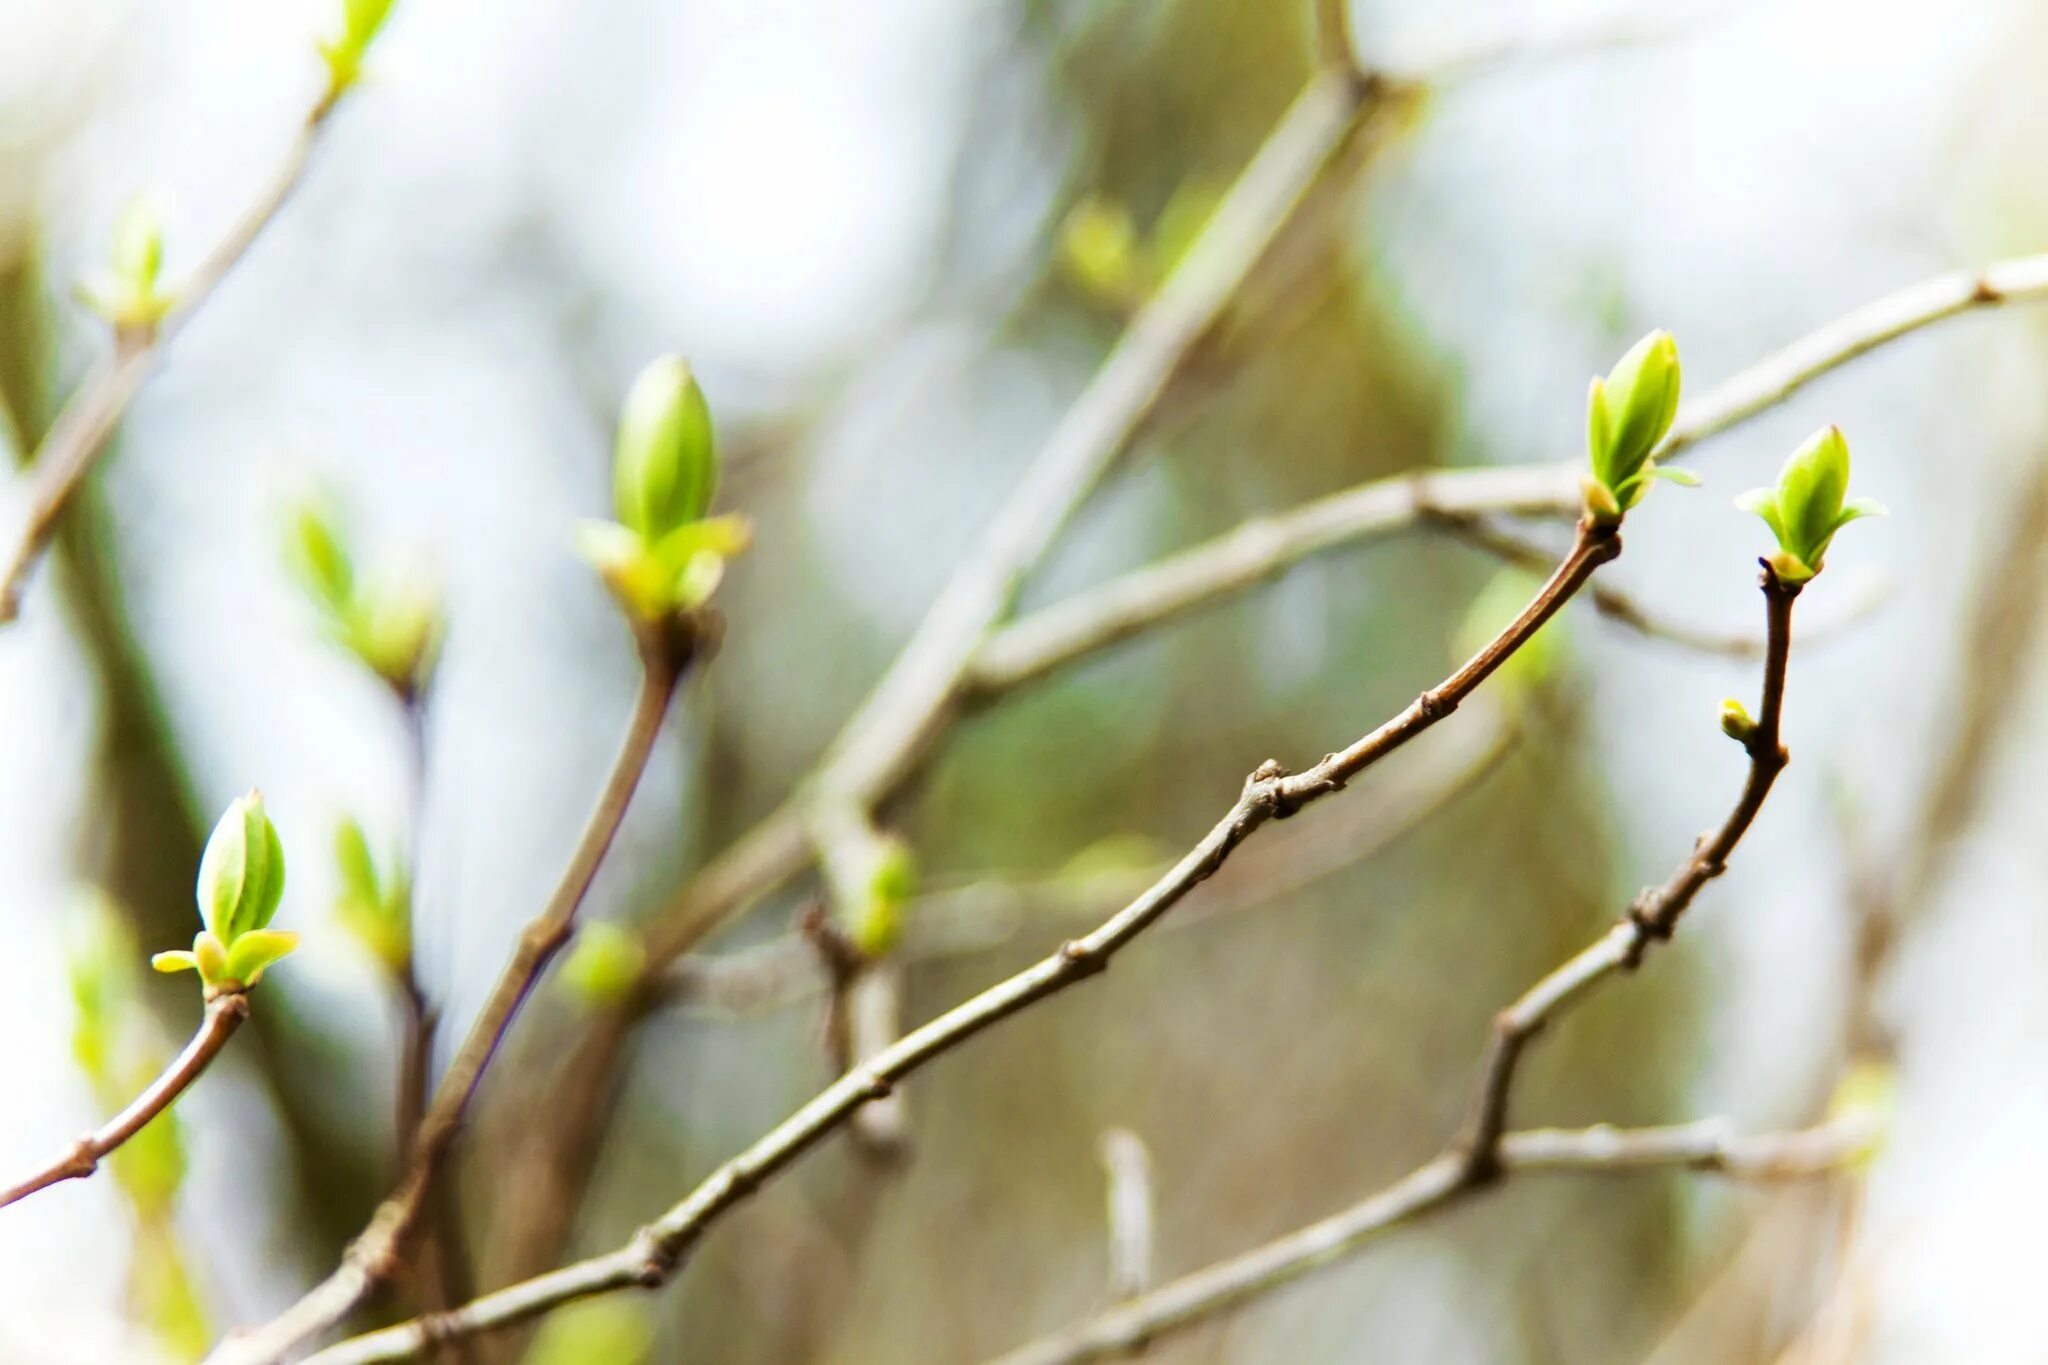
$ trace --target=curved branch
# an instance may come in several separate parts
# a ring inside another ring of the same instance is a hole
[[[1759,714],[1745,745],[1751,763],[1741,794],[1724,822],[1704,836],[1664,884],[1643,893],[1609,932],[1540,980],[1496,1017],[1466,1131],[1435,1158],[1356,1206],[1244,1255],[1194,1274],[1002,1359],[1001,1365],[1054,1365],[1103,1358],[1200,1321],[1353,1251],[1382,1231],[1491,1185],[1515,1169],[1593,1164],[1596,1169],[1673,1163],[1722,1170],[1750,1167],[1800,1174],[1826,1168],[1867,1147],[1867,1130],[1859,1146],[1844,1148],[1833,1138],[1816,1137],[1732,1156],[1723,1127],[1658,1130],[1659,1138],[1622,1142],[1605,1129],[1592,1151],[1557,1135],[1505,1134],[1517,1065],[1529,1041],[1602,982],[1639,964],[1649,945],[1669,938],[1699,889],[1720,874],[1788,759],[1780,735],[1792,607],[1799,588],[1781,583],[1766,566],[1763,575],[1768,641]]]
[[[1463,1178],[1457,1153],[1444,1153],[1357,1205],[1143,1295],[1077,1326],[1003,1356],[994,1365],[1061,1365],[1125,1355],[1156,1339],[1276,1289],[1352,1253],[1391,1229],[1483,1189]],[[1667,1127],[1624,1129],[1601,1126],[1580,1130],[1543,1129],[1502,1135],[1498,1154],[1502,1171],[1613,1174],[1660,1170],[1690,1170],[1752,1181],[1797,1180],[1832,1174],[1866,1154],[1876,1133],[1868,1115],[1851,1115],[1808,1129],[1743,1136],[1718,1118]]]
[[[246,993],[237,989],[214,997],[207,1003],[201,1025],[176,1059],[130,1104],[101,1127],[75,1141],[65,1152],[34,1174],[0,1193],[0,1208],[61,1182],[92,1176],[100,1162],[173,1105],[213,1061],[250,1011]]]
[[[176,292],[176,306],[148,332],[117,334],[114,352],[94,367],[61,411],[29,462],[31,485],[29,516],[0,573],[0,627],[17,619],[28,577],[50,542],[69,501],[102,454],[113,431],[163,352],[236,266],[300,185],[319,137],[344,93],[330,81],[302,122],[284,158],[257,194]]]

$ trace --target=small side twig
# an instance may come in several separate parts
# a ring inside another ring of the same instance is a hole
[[[175,293],[176,304],[152,329],[118,332],[113,353],[93,368],[59,414],[29,462],[31,484],[29,515],[0,571],[0,627],[17,619],[28,577],[55,534],[64,510],[106,447],[109,437],[167,346],[213,294],[301,184],[319,136],[340,102],[342,92],[330,82],[305,116],[286,155],[253,199]]]
[[[5,1207],[53,1185],[91,1176],[102,1161],[175,1103],[213,1061],[249,1013],[248,994],[239,990],[218,994],[207,1002],[201,1025],[183,1050],[139,1096],[102,1126],[78,1139],[65,1152],[31,1175],[0,1193],[0,1207]]]

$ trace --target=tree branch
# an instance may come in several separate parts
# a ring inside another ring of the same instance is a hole
[[[327,1363],[401,1359],[441,1340],[518,1322],[578,1299],[631,1286],[656,1287],[672,1277],[710,1226],[906,1077],[997,1023],[1105,969],[1112,958],[1225,863],[1231,852],[1259,828],[1345,787],[1349,780],[1451,713],[1622,549],[1616,528],[1582,523],[1570,552],[1519,615],[1458,669],[1378,728],[1297,775],[1270,760],[1253,771],[1233,807],[1165,876],[1089,934],[1068,941],[1047,958],[934,1019],[847,1073],[697,1186],[695,1190],[617,1251],[524,1281],[483,1297],[452,1313],[425,1317],[341,1344],[313,1358]]]
[[[1367,800],[1317,807],[1235,858],[1212,879],[1203,897],[1161,925],[1158,932],[1173,933],[1276,903],[1344,868],[1369,859],[1435,816],[1497,767],[1521,738],[1516,722],[1494,716],[1485,724],[1442,731],[1430,745],[1391,758]],[[904,912],[904,940],[893,956],[908,964],[982,953],[1015,944],[1029,930],[1054,938],[1075,921],[1099,922],[1169,870],[1163,863],[1133,869],[1024,879],[981,878],[921,895]],[[729,1018],[766,1012],[814,999],[829,986],[816,950],[800,933],[790,933],[734,952],[685,956],[660,980],[661,1002]]]
[[[1460,1155],[1447,1151],[1359,1204],[1239,1256],[1194,1273],[1067,1330],[1002,1357],[996,1365],[1064,1365],[1128,1354],[1159,1338],[1290,1283],[1305,1274],[1346,1257],[1390,1229],[1483,1189],[1463,1177]],[[1740,1136],[1723,1119],[1650,1129],[1546,1129],[1502,1135],[1497,1151],[1502,1171],[1613,1174],[1659,1170],[1691,1170],[1756,1181],[1803,1179],[1832,1173],[1865,1153],[1876,1132],[1868,1115],[1851,1115],[1809,1129]]]
[[[679,678],[699,647],[694,637],[673,640],[650,631],[641,641],[642,676],[631,720],[609,776],[561,880],[544,909],[521,931],[514,951],[437,1089],[417,1130],[406,1175],[332,1273],[283,1314],[261,1328],[231,1336],[210,1359],[225,1365],[276,1361],[313,1336],[335,1325],[399,1269],[406,1241],[418,1223],[435,1178],[450,1153],[469,1106],[516,1015],[550,960],[573,934],[575,916],[610,847],[651,754]]]
[[[0,1207],[4,1207],[55,1184],[92,1175],[102,1160],[142,1130],[152,1120],[172,1106],[209,1066],[250,1011],[246,992],[235,990],[214,996],[207,1003],[200,1027],[177,1058],[130,1104],[101,1127],[75,1141],[69,1149],[41,1169],[0,1194]]]
[[[261,189],[176,292],[176,305],[148,332],[117,333],[113,353],[94,366],[53,423],[30,462],[30,514],[0,573],[0,627],[16,620],[29,575],[48,546],[69,501],[102,454],[113,431],[163,352],[234,268],[300,185],[319,137],[344,93],[329,82],[302,122],[284,158]]]
[[[1115,1354],[1192,1324],[1352,1251],[1379,1232],[1485,1187],[1514,1169],[1592,1166],[1595,1170],[1671,1163],[1716,1170],[1762,1170],[1803,1175],[1839,1162],[1839,1134],[1731,1151],[1724,1125],[1695,1125],[1624,1138],[1609,1128],[1582,1134],[1523,1134],[1512,1141],[1504,1134],[1517,1066],[1528,1042],[1601,982],[1638,965],[1649,944],[1668,939],[1698,891],[1721,872],[1788,759],[1780,734],[1792,610],[1799,588],[1781,583],[1766,565],[1762,577],[1768,637],[1760,710],[1745,746],[1751,764],[1737,804],[1719,827],[1707,833],[1663,885],[1644,891],[1610,932],[1544,977],[1496,1017],[1470,1118],[1463,1134],[1437,1157],[1354,1207],[1234,1259],[1193,1274],[1135,1301],[1004,1358],[1001,1365],[1052,1365]]]

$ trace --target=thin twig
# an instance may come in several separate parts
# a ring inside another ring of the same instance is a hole
[[[359,1337],[313,1357],[333,1363],[406,1358],[431,1342],[518,1322],[578,1299],[631,1286],[654,1287],[671,1278],[709,1227],[873,1101],[885,1097],[906,1077],[987,1029],[1106,968],[1112,958],[1225,863],[1232,851],[1263,826],[1343,788],[1350,780],[1451,713],[1622,549],[1615,528],[1582,523],[1571,550],[1518,616],[1463,665],[1381,726],[1297,775],[1270,759],[1252,772],[1235,804],[1163,878],[1089,934],[1069,941],[1048,957],[927,1023],[834,1082],[786,1120],[713,1172],[695,1190],[617,1251],[522,1281],[456,1310]]]
[[[1105,1132],[1099,1149],[1106,1176],[1106,1205],[1109,1257],[1108,1289],[1112,1301],[1126,1301],[1142,1293],[1151,1285],[1154,1254],[1154,1194],[1151,1155],[1143,1140],[1128,1129],[1116,1128]]]
[[[0,1207],[5,1207],[43,1189],[68,1180],[89,1177],[103,1160],[165,1111],[200,1077],[250,1012],[246,992],[238,990],[218,994],[207,1002],[201,1025],[178,1057],[130,1104],[102,1126],[77,1140],[64,1153],[30,1176],[0,1193]]]
[[[0,574],[0,626],[16,620],[28,578],[55,533],[67,504],[107,446],[109,437],[166,348],[236,266],[301,183],[320,134],[345,93],[330,81],[302,121],[287,154],[263,187],[175,293],[175,305],[154,327],[145,331],[118,331],[113,353],[95,365],[57,417],[29,463],[31,484],[29,516]]]
[[[1464,1177],[1459,1153],[1445,1152],[1359,1204],[1235,1257],[1184,1277],[1074,1327],[1002,1357],[996,1365],[1066,1365],[1128,1354],[1159,1338],[1280,1287],[1316,1269],[1337,1262],[1389,1230],[1484,1189]],[[1722,1119],[1649,1129],[1536,1130],[1502,1135],[1498,1145],[1499,1166],[1506,1172],[1580,1172],[1607,1175],[1640,1171],[1691,1170],[1756,1181],[1804,1179],[1830,1174],[1865,1153],[1874,1133],[1868,1115],[1853,1115],[1793,1132],[1739,1135]]]
[[[1171,934],[1281,902],[1326,877],[1371,858],[1435,816],[1496,768],[1520,740],[1519,727],[1503,716],[1438,732],[1430,745],[1411,748],[1389,760],[1366,800],[1317,806],[1227,863],[1197,900],[1159,926],[1158,932]],[[1098,922],[1167,872],[1164,862],[1127,870],[1015,880],[984,878],[928,892],[905,908],[904,940],[893,956],[908,964],[980,954],[1015,945],[1029,931],[1048,940],[1070,932],[1074,921]],[[663,1001],[727,1018],[758,1014],[815,999],[830,984],[812,945],[795,932],[730,953],[689,955],[669,969],[661,983]]]
[[[406,1176],[346,1253],[340,1266],[284,1313],[262,1327],[231,1336],[211,1358],[222,1365],[277,1361],[312,1337],[334,1326],[399,1269],[405,1243],[415,1228],[436,1176],[450,1153],[469,1106],[517,1013],[551,959],[573,934],[576,913],[601,867],[652,752],[679,677],[691,660],[692,642],[677,643],[651,632],[642,640],[642,676],[630,723],[603,790],[559,883],[544,909],[521,931],[514,951],[441,1082],[420,1125]]]
[[[1669,620],[1609,584],[1596,583],[1589,589],[1585,599],[1612,622],[1639,635],[1695,652],[1742,660],[1761,660],[1767,649],[1763,635],[1710,632]],[[1444,515],[1438,522],[1456,537],[1516,567],[1534,572],[1546,570],[1556,555],[1537,542],[1488,519]],[[1867,575],[1851,580],[1849,597],[1818,625],[1809,622],[1801,631],[1798,643],[1803,650],[1860,624],[1891,599],[1891,585],[1882,575]]]
[[[1740,797],[1724,822],[1703,837],[1664,884],[1645,891],[1607,934],[1544,977],[1495,1018],[1471,1116],[1463,1133],[1435,1158],[1353,1208],[1242,1256],[1183,1278],[1141,1299],[1005,1357],[1002,1365],[1041,1365],[1101,1358],[1189,1325],[1353,1250],[1378,1232],[1486,1186],[1519,1165],[1572,1165],[1585,1153],[1572,1139],[1522,1137],[1511,1145],[1505,1135],[1516,1068],[1528,1042],[1601,982],[1638,965],[1650,944],[1668,939],[1698,891],[1721,872],[1788,759],[1780,734],[1792,610],[1799,588],[1781,583],[1766,565],[1763,576],[1768,642],[1759,713],[1744,746],[1751,762]],[[1725,1126],[1659,1131],[1691,1134],[1668,1143],[1619,1142],[1612,1130],[1601,1130],[1598,1166],[1678,1163],[1726,1170]],[[1775,1153],[1769,1168],[1807,1174],[1816,1167],[1811,1157],[1839,1151],[1834,1143],[1818,1138]]]

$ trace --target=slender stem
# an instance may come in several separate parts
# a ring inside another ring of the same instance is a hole
[[[1643,893],[1608,933],[1544,977],[1496,1017],[1466,1131],[1435,1158],[1352,1208],[1169,1286],[1005,1358],[1001,1365],[1047,1365],[1109,1356],[1199,1321],[1355,1250],[1381,1231],[1490,1185],[1514,1169],[1588,1166],[1604,1169],[1676,1164],[1719,1170],[1808,1175],[1862,1151],[1870,1138],[1866,1127],[1853,1145],[1827,1136],[1732,1147],[1724,1125],[1696,1125],[1626,1138],[1606,1128],[1578,1135],[1505,1133],[1517,1065],[1529,1040],[1602,982],[1637,965],[1649,944],[1668,938],[1698,890],[1721,871],[1788,759],[1780,735],[1793,603],[1799,587],[1781,583],[1766,565],[1762,579],[1768,621],[1761,708],[1745,745],[1751,767],[1736,805],[1720,826],[1706,834],[1663,885]]]
[[[152,330],[117,334],[113,353],[94,367],[64,407],[32,457],[29,517],[0,571],[0,626],[16,620],[28,577],[49,544],[67,505],[106,447],[111,434],[165,349],[232,271],[301,183],[318,139],[342,94],[330,84],[302,121],[285,156],[258,193],[194,269],[177,293],[174,307]]]
[[[1428,821],[1494,769],[1520,740],[1518,728],[1505,718],[1446,731],[1425,756],[1414,749],[1388,762],[1367,801],[1320,806],[1233,859],[1212,881],[1203,896],[1160,926],[1159,933],[1172,933],[1278,903],[1335,872],[1370,858]],[[1052,936],[1077,919],[1100,920],[1167,871],[1161,863],[1124,872],[1018,880],[984,878],[922,894],[904,913],[905,939],[893,955],[906,963],[959,957],[1014,945],[1027,931]],[[813,944],[794,932],[728,954],[692,955],[673,965],[659,983],[663,1001],[728,1018],[765,1012],[814,999],[828,986]]]
[[[548,963],[573,934],[575,916],[608,851],[650,757],[681,672],[688,661],[688,647],[643,640],[642,677],[630,723],[606,783],[559,884],[543,909],[521,932],[514,951],[441,1082],[420,1125],[406,1175],[332,1273],[284,1313],[263,1327],[228,1338],[212,1358],[220,1362],[273,1362],[339,1322],[399,1268],[406,1241],[418,1223],[434,1180],[450,1153],[469,1106],[516,1015]]]
[[[1091,932],[1063,944],[1055,953],[914,1030],[854,1068],[715,1172],[618,1251],[516,1283],[449,1314],[427,1317],[347,1342],[313,1358],[330,1362],[397,1359],[449,1338],[519,1321],[589,1295],[631,1286],[654,1287],[667,1281],[714,1223],[874,1101],[887,1097],[907,1076],[1007,1018],[1105,969],[1114,956],[1223,865],[1233,850],[1263,826],[1343,788],[1349,780],[1451,713],[1622,549],[1615,528],[1581,524],[1570,552],[1516,618],[1442,682],[1363,738],[1296,775],[1270,759],[1251,774],[1235,804],[1187,854],[1148,889]]]
[[[52,1185],[93,1175],[101,1160],[132,1138],[152,1120],[167,1110],[205,1071],[249,1013],[247,994],[238,990],[217,995],[207,1002],[201,1025],[176,1059],[129,1105],[97,1129],[78,1139],[62,1154],[35,1173],[0,1193],[0,1207],[5,1207]]]
[[[1191,1274],[1089,1320],[1002,1357],[996,1365],[1063,1365],[1124,1355],[1176,1331],[1279,1288],[1312,1271],[1341,1260],[1389,1230],[1484,1189],[1464,1178],[1458,1155],[1445,1152],[1357,1205],[1242,1254]],[[1502,1169],[1515,1172],[1579,1172],[1605,1175],[1679,1168],[1754,1181],[1803,1180],[1836,1172],[1866,1153],[1875,1134],[1868,1116],[1851,1115],[1806,1130],[1741,1136],[1720,1120],[1649,1129],[1537,1130],[1504,1135],[1498,1147]]]

